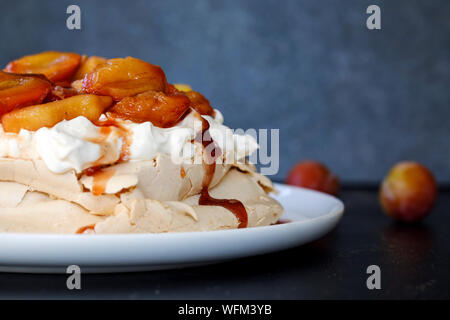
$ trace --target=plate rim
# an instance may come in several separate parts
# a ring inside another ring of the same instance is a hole
[[[210,264],[280,251],[303,245],[320,238],[327,234],[337,226],[343,215],[345,207],[341,200],[326,194],[293,186],[274,184],[281,189],[301,189],[301,192],[320,197],[313,201],[326,198],[331,206],[327,206],[326,213],[301,219],[302,213],[292,212],[299,215],[299,219],[288,223],[242,229],[169,233],[117,234],[84,235],[72,234],[20,233],[0,233],[0,251],[5,254],[0,260],[0,272],[27,273],[65,273],[68,265],[76,264],[83,268],[83,273],[112,273],[149,271],[167,269],[173,269]],[[210,248],[220,242],[224,243],[223,251]],[[193,253],[192,247],[199,246],[202,250]],[[237,240],[240,248],[236,247]]]

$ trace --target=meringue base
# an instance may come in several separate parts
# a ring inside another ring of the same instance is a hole
[[[116,194],[103,195],[99,197],[92,196],[109,206],[114,205],[114,211],[107,214],[99,213],[97,205],[95,211],[87,209],[84,203],[93,204],[90,196],[81,197],[75,192],[70,192],[62,199],[47,191],[59,189],[53,193],[62,192],[58,185],[63,180],[55,181],[56,177],[51,177],[55,185],[48,185],[40,190],[32,187],[46,184],[31,178],[27,184],[17,183],[17,160],[6,160],[10,167],[15,167],[9,178],[5,179],[7,172],[1,169],[6,165],[3,159],[0,165],[0,180],[9,180],[11,181],[0,181],[0,232],[56,233],[73,234],[86,227],[85,233],[107,234],[112,233],[150,233],[207,231],[238,228],[239,222],[233,213],[224,208],[216,206],[198,206],[199,194],[187,195],[182,199],[164,200],[149,199],[137,186]],[[237,199],[243,203],[248,213],[248,227],[254,227],[274,224],[284,211],[281,205],[268,194],[274,190],[269,179],[255,172],[252,167],[245,165],[236,165],[222,171],[214,187],[210,188],[210,195],[219,199]],[[43,168],[34,163],[34,169],[38,168],[41,177]],[[76,175],[69,175],[73,180],[77,179]],[[20,182],[27,180],[19,177]],[[83,190],[82,194],[91,194]]]

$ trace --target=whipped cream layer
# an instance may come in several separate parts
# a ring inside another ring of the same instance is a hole
[[[35,132],[21,130],[19,134],[11,133],[5,133],[0,125],[0,157],[7,158],[32,159],[42,159],[50,171],[57,173],[63,173],[74,169],[78,173],[93,166],[113,164],[119,161],[126,150],[126,161],[153,160],[159,154],[169,154],[174,162],[192,162],[198,160],[201,164],[202,150],[197,143],[193,142],[197,135],[202,132],[202,122],[196,112],[192,111],[183,121],[171,128],[161,128],[154,126],[151,122],[137,123],[129,121],[118,121],[119,127],[112,126],[108,127],[97,126],[83,116],[68,121],[64,120],[51,128],[41,128]],[[253,153],[258,147],[256,140],[251,136],[234,134],[232,130],[223,124],[223,116],[217,109],[215,117],[202,116],[210,125],[209,131],[212,138],[221,148],[223,156],[217,160],[233,163]]]

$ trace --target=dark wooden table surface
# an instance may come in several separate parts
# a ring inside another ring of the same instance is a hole
[[[435,208],[430,216],[420,224],[409,226],[395,224],[380,211],[376,190],[356,188],[348,188],[340,195],[346,206],[344,218],[336,229],[324,238],[307,245],[278,253],[243,259],[221,264],[186,269],[140,273],[88,275],[82,276],[82,291],[70,291],[66,289],[66,275],[0,274],[0,298],[32,298],[143,299],[407,299],[450,298],[450,190],[442,190]],[[381,270],[381,290],[368,290],[366,286],[366,268],[370,265],[378,265]]]

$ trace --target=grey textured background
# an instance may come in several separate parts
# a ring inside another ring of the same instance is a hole
[[[381,178],[394,162],[404,159],[415,159],[429,166],[441,182],[450,182],[450,118],[450,1],[375,0],[347,1],[255,1],[246,0],[236,1],[110,1],[0,0],[0,64],[5,65],[8,61],[23,55],[51,49],[114,57],[132,55],[163,66],[170,82],[186,82],[206,95],[214,105],[223,111],[227,124],[236,128],[281,128],[281,166],[277,179],[283,179],[292,164],[302,159],[317,159],[324,162],[347,182],[374,182]],[[79,4],[82,10],[82,31],[70,31],[65,28],[66,8],[70,4]],[[382,11],[382,30],[370,31],[365,27],[366,9],[369,4],[379,4]]]

